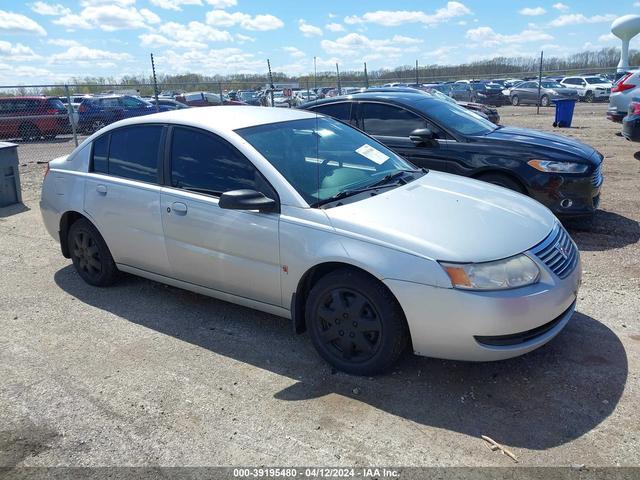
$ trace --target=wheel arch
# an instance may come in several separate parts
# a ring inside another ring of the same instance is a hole
[[[66,212],[61,216],[59,228],[59,233],[61,249],[62,253],[65,258],[71,258],[68,242],[68,233],[71,226],[80,219],[85,219],[91,223],[97,229],[92,220],[85,215],[75,210],[71,210]]]
[[[500,175],[508,178],[516,182],[522,189],[526,194],[530,196],[529,190],[526,184],[521,180],[519,176],[515,174],[511,171],[498,168],[493,168],[489,167],[474,173],[470,178],[483,181],[481,177],[492,175]]]
[[[294,332],[296,334],[303,334],[306,330],[306,323],[305,319],[306,309],[306,301],[309,293],[319,279],[332,272],[341,269],[349,269],[360,272],[374,279],[385,287],[395,300],[403,313],[402,306],[395,296],[381,280],[378,276],[367,270],[354,264],[341,261],[329,261],[317,264],[311,267],[301,276],[296,289],[291,298],[291,316]]]

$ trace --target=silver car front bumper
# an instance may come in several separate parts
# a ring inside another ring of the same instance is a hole
[[[541,270],[540,282],[531,286],[510,290],[487,292],[476,292],[435,287],[395,280],[386,280],[385,284],[395,295],[403,309],[409,325],[414,351],[417,355],[464,361],[490,361],[506,359],[524,354],[542,346],[556,336],[566,325],[574,313],[577,295],[581,280],[581,264],[579,258],[573,271],[562,280],[543,263],[534,257]]]

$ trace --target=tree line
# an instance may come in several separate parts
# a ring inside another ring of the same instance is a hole
[[[420,83],[471,78],[489,78],[534,76],[538,74],[539,66],[539,57],[497,57],[490,59],[455,65],[426,64],[417,66],[413,65],[399,66],[393,69],[368,70],[365,78],[364,63],[362,70],[349,70],[340,72],[340,82],[342,86],[363,85],[368,81],[370,85],[399,81],[413,83],[418,79]],[[253,89],[269,85],[265,60],[265,74],[254,74],[210,75],[203,73],[190,73],[175,75],[158,75],[158,90],[171,90],[192,91],[205,90],[216,92],[220,90]],[[543,75],[569,75],[589,72],[613,72],[620,58],[620,49],[611,47],[593,51],[586,51],[563,57],[545,57],[543,63]],[[153,78],[149,76],[125,76],[119,79],[112,77],[72,77],[67,83],[71,94],[97,93],[121,89],[137,90],[141,95],[154,95]],[[272,78],[274,83],[298,83],[301,88],[314,88],[318,86],[336,86],[338,80],[336,71],[323,71],[300,76],[290,75],[285,72],[273,72]],[[42,94],[56,96],[65,96],[65,89],[62,85],[44,88],[20,88],[15,92],[20,95],[33,94]],[[640,51],[630,51],[630,65],[640,65]]]

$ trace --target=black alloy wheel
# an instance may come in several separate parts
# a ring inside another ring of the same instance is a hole
[[[115,282],[119,273],[112,256],[104,240],[96,228],[87,219],[80,219],[73,223],[69,230],[67,238],[69,250],[74,267],[78,273],[88,284],[101,287],[110,285]]]
[[[330,272],[315,283],[308,296],[306,304],[306,323],[312,341],[319,354],[329,363],[338,369],[355,375],[371,375],[384,372],[393,365],[405,349],[409,339],[408,327],[402,310],[394,297],[383,283],[363,272],[347,268]]]

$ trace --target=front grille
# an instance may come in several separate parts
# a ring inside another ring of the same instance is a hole
[[[546,239],[531,250],[549,269],[559,277],[563,279],[570,275],[573,271],[578,263],[579,253],[577,248],[570,236],[562,226],[558,223]]]
[[[593,173],[591,178],[591,182],[593,186],[598,187],[602,185],[603,181],[602,166],[602,161],[596,168]]]

